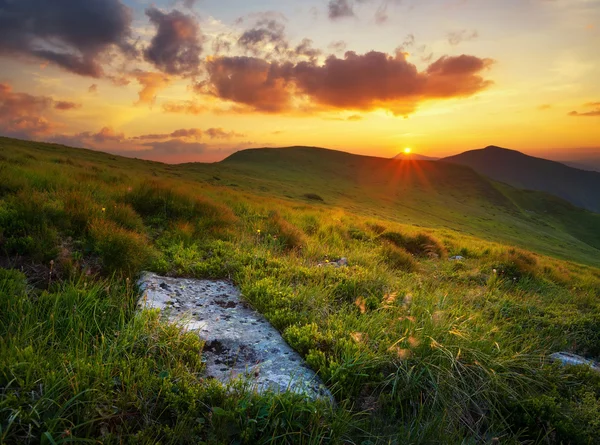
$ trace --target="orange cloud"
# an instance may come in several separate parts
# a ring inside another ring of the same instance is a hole
[[[322,109],[367,110],[384,109],[397,114],[408,114],[414,111],[419,103],[426,100],[470,96],[488,87],[493,82],[483,79],[481,73],[493,64],[493,60],[466,55],[452,57],[445,56],[430,64],[426,70],[420,72],[415,65],[407,61],[405,55],[399,52],[394,56],[379,52],[373,51],[362,55],[347,51],[343,59],[331,55],[321,66],[314,61],[305,61],[294,64],[290,62],[280,63],[252,57],[219,57],[207,61],[208,79],[195,90],[229,101],[244,105],[250,110],[272,113],[300,110],[297,101],[300,97],[310,104],[302,109],[316,107]]]
[[[54,107],[55,109],[64,111],[69,110],[76,109],[81,107],[81,104],[73,103],[75,102],[63,101],[59,101],[55,103]]]
[[[201,105],[189,100],[185,101],[177,102],[167,102],[162,105],[163,111],[170,113],[179,113],[196,115],[201,114],[207,111],[209,109],[205,106]]]
[[[202,130],[197,128],[185,129],[179,129],[170,133],[152,134],[147,134],[134,137],[133,139],[142,140],[161,140],[170,138],[179,139],[200,139],[205,135],[212,139],[230,139],[234,137],[243,137],[246,135],[232,131],[226,131],[222,128],[218,128],[209,128],[206,130]]]
[[[568,113],[569,116],[582,117],[593,117],[600,116],[600,102],[590,102],[583,105],[583,106],[587,108],[592,108],[592,110],[588,111],[580,112],[576,111],[572,111]]]
[[[0,83],[0,132],[5,135],[16,137],[29,138],[36,138],[42,135],[47,135],[52,133],[57,126],[47,118],[52,114],[52,109],[61,110],[75,109],[78,105],[71,102],[61,101],[55,101],[53,98],[45,96],[35,96],[25,93],[21,93],[13,92],[11,85]]]
[[[155,101],[157,93],[168,86],[170,82],[170,78],[162,73],[152,72],[137,70],[132,73],[142,88],[138,93],[139,99],[135,104],[147,104],[152,105]]]

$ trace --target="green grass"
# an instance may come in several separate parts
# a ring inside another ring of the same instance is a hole
[[[563,349],[595,358],[600,358],[600,275],[594,216],[542,194],[527,194],[490,182],[462,167],[443,168],[426,162],[413,167],[329,152],[314,158],[310,149],[241,153],[220,164],[169,166],[46,144],[0,139],[0,311],[0,443],[61,443],[84,440],[117,443],[486,443],[594,443],[599,433],[600,377],[589,370],[548,364],[547,355]],[[241,382],[227,389],[203,376],[200,339],[160,320],[157,312],[135,312],[137,292],[132,284],[142,268],[178,276],[232,279],[249,303],[266,316],[334,392],[337,407],[311,402],[294,395],[255,394]],[[349,267],[318,266],[346,256]],[[466,257],[461,261],[447,260],[454,255]],[[314,192],[322,201],[305,197]]]

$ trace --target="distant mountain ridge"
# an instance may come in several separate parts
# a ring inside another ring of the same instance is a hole
[[[439,159],[440,158],[427,156],[416,153],[410,152],[411,153],[400,152],[391,159],[400,160],[419,160],[434,161]]]
[[[470,167],[479,173],[518,188],[545,192],[562,198],[577,206],[600,214],[600,173],[596,172],[577,169],[555,161],[529,156],[517,151],[495,146],[489,146],[483,149],[473,150],[441,159],[440,162],[458,164]]]

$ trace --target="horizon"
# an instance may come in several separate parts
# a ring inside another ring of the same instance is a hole
[[[492,1],[370,1],[340,0],[299,2],[266,0],[251,4],[235,0],[230,5],[202,3],[194,0],[158,1],[149,6],[140,0],[94,0],[84,4],[68,1],[58,8],[40,0],[30,0],[0,6],[0,59],[0,135],[56,143],[169,163],[218,161],[239,150],[260,147],[312,146],[389,159],[409,146],[416,155],[444,157],[492,145],[509,148],[533,156],[568,162],[600,162],[600,84],[600,65],[595,54],[600,35],[600,1],[567,0],[496,3]],[[527,17],[536,15],[540,27],[531,31]],[[45,14],[50,6],[54,12],[49,20]]]

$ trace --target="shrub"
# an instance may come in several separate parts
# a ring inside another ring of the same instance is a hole
[[[496,269],[498,275],[502,277],[511,279],[516,281],[526,277],[531,278],[535,278],[538,272],[537,259],[530,253],[513,248],[501,253],[493,264],[493,269]]]
[[[205,197],[197,195],[190,191],[182,188],[174,188],[165,183],[157,181],[144,181],[125,196],[124,200],[132,206],[139,214],[148,219],[153,223],[163,223],[169,220],[185,220],[189,221],[196,220],[201,228],[212,229],[233,223],[237,219],[231,209],[223,205],[215,203]]]
[[[306,236],[300,229],[280,216],[278,212],[273,212],[269,215],[268,222],[270,234],[277,237],[278,243],[280,245],[285,249],[290,250],[303,248],[306,244]]]
[[[96,203],[92,197],[79,192],[74,191],[63,194],[62,198],[64,205],[64,210],[71,230],[77,235],[82,234],[86,231],[89,221],[102,215],[102,207]]]
[[[144,232],[144,224],[142,219],[129,204],[115,204],[106,206],[106,216],[123,228],[138,232]]]
[[[404,235],[400,233],[390,231],[382,234],[381,237],[389,241],[398,247],[404,248],[407,251],[416,256],[443,257],[446,255],[446,251],[443,245],[435,238],[425,233],[419,233],[413,236]]]
[[[376,235],[380,235],[386,231],[388,229],[383,225],[378,223],[372,222],[368,222],[367,225]]]
[[[306,198],[306,199],[323,202],[324,200],[320,195],[312,193],[307,193],[302,196]]]
[[[387,242],[383,247],[382,255],[386,263],[387,264],[394,269],[408,272],[412,272],[416,270],[417,264],[412,255],[404,249],[395,245]]]
[[[102,219],[96,219],[90,223],[89,233],[95,253],[99,255],[105,270],[110,273],[120,273],[131,276],[141,271],[143,267],[149,264],[155,256],[155,252],[148,242],[146,237],[118,226],[113,221]]]
[[[54,258],[58,251],[58,233],[55,226],[61,219],[62,212],[57,207],[55,202],[50,200],[47,194],[34,191],[23,191],[0,204],[0,249],[4,250],[7,255],[20,255],[29,257],[38,262],[47,262]]]

